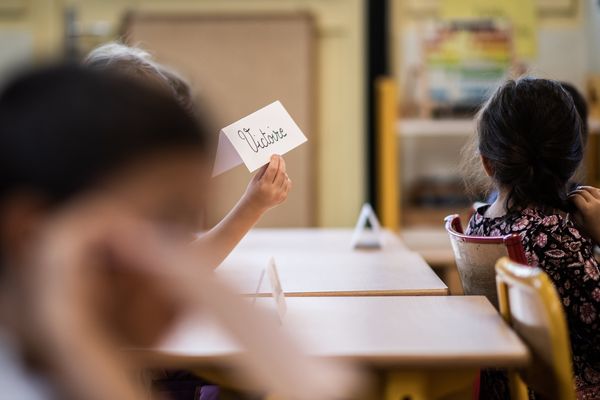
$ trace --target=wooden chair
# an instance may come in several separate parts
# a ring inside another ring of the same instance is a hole
[[[496,266],[498,295],[501,315],[513,328],[529,348],[533,358],[530,366],[519,374],[529,387],[545,399],[575,400],[576,396],[574,388],[571,351],[568,329],[561,301],[552,282],[545,272],[538,268],[534,268],[514,262],[505,257],[497,262]],[[528,396],[516,373],[508,375],[511,385],[511,398],[519,400],[527,400]]]
[[[465,235],[462,226],[459,215],[455,214],[445,218],[445,227],[451,242],[459,275],[465,295],[484,295],[498,310],[498,302],[494,266],[497,260],[505,255],[515,261],[526,264],[527,260],[522,246],[520,236],[515,234],[499,237],[485,237]]]

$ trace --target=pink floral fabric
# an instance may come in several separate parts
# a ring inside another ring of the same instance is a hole
[[[577,228],[568,214],[548,213],[538,209],[530,208],[498,218],[488,218],[484,216],[488,206],[483,206],[478,209],[472,217],[466,231],[467,235],[490,236],[500,236],[512,233],[516,233],[520,235],[530,265],[536,265],[543,269],[553,281],[562,301],[569,326],[573,357],[573,363],[577,393],[579,400],[600,399],[600,270],[593,253],[594,243]]]

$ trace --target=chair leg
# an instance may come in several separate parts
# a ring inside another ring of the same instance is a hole
[[[519,375],[516,371],[510,371],[508,375],[510,388],[511,398],[513,400],[528,400],[529,396],[528,389],[526,385],[522,380]]]
[[[478,375],[478,370],[468,369],[463,370],[441,371],[401,371],[391,372],[387,374],[385,391],[385,400],[455,400],[472,399],[473,391],[473,385]]]
[[[407,372],[391,372],[387,374],[385,390],[385,400],[427,400],[426,393],[426,378],[424,374]]]
[[[481,371],[478,371],[476,379],[473,385],[472,400],[479,400],[481,387]]]

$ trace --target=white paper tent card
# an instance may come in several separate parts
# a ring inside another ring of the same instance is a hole
[[[287,305],[284,292],[280,280],[276,265],[275,258],[271,257],[266,268],[262,270],[259,279],[254,297],[254,303],[259,295],[261,290],[265,274],[268,275],[271,288],[272,296],[274,300],[280,322],[282,323],[287,310]]]
[[[272,290],[272,294],[275,301],[280,321],[283,323],[283,319],[287,311],[287,306],[283,289],[280,280],[276,265],[274,258],[270,258],[267,268],[267,271],[271,285]]]
[[[213,177],[225,172],[243,163],[245,164],[249,171],[253,172],[270,161],[271,156],[275,154],[282,155],[297,147],[308,140],[280,102],[276,101],[222,129],[219,134],[217,152],[213,169]]]
[[[372,207],[369,203],[365,203],[362,208],[352,237],[352,248],[368,248],[373,249],[382,247],[381,226],[377,217]],[[367,225],[371,225],[369,230]]]

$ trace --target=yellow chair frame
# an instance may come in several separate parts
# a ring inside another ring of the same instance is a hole
[[[547,351],[550,355],[552,373],[556,391],[556,399],[565,400],[576,400],[573,377],[571,349],[568,329],[562,305],[557,292],[552,282],[546,273],[540,269],[520,264],[503,257],[496,263],[496,278],[500,312],[505,321],[514,328],[517,333],[527,342],[514,322],[514,316],[511,310],[510,289],[532,293],[540,300],[542,308],[546,315],[547,326],[543,327],[547,330],[549,340],[549,347]],[[527,391],[519,376],[515,373],[510,373],[509,378],[511,385],[511,395],[513,399],[528,399]],[[535,359],[536,351],[528,342],[527,344]],[[536,369],[536,365],[531,365],[530,370]]]

